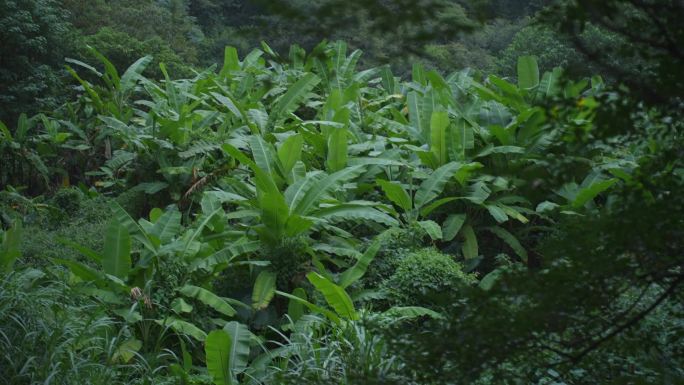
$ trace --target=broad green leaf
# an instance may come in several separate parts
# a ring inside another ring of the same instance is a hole
[[[395,94],[397,91],[397,82],[392,73],[391,68],[388,64],[382,67],[381,73],[382,81],[382,85],[385,90],[388,94]]]
[[[321,81],[314,73],[307,73],[291,86],[285,94],[279,98],[273,109],[271,110],[270,117],[271,122],[274,123],[276,120],[284,118],[286,114],[295,109],[297,104]]]
[[[236,314],[236,310],[223,299],[212,292],[206,289],[191,285],[186,285],[177,290],[182,294],[188,297],[196,299],[222,314],[228,316],[232,316]]]
[[[481,181],[475,183],[468,188],[468,194],[464,198],[478,205],[483,203],[491,194],[491,189],[487,186],[485,182]]]
[[[347,319],[354,320],[358,320],[358,315],[355,310],[351,299],[344,289],[330,281],[318,273],[312,272],[306,275],[306,277],[319,292],[323,295],[327,302],[335,311],[340,317]]]
[[[507,221],[508,220],[508,216],[506,214],[503,209],[495,205],[486,205],[486,207],[491,216],[499,223],[502,223]]]
[[[257,135],[252,135],[249,139],[250,146],[256,165],[269,175],[274,175],[274,166],[275,162],[274,157],[274,152],[271,144],[263,140],[261,136]]]
[[[309,190],[326,175],[321,172],[313,172],[306,175],[289,186],[284,193],[286,203],[290,208],[290,212],[294,212],[295,207],[299,204]]]
[[[184,313],[188,313],[192,312],[193,308],[193,306],[184,301],[182,298],[177,298],[172,301],[171,305],[171,309],[175,312],[179,314]]]
[[[69,66],[65,66],[66,70],[77,80],[88,94],[92,102],[98,110],[103,110],[103,104],[102,100],[99,95],[91,85],[91,84],[84,80],[78,75],[74,69]]]
[[[89,46],[86,46],[89,52],[94,55],[97,59],[101,61],[105,68],[105,72],[109,79],[111,83],[112,88],[119,90],[120,88],[120,78],[114,64],[110,61],[103,55],[97,50],[93,47]]]
[[[423,307],[417,306],[395,306],[386,311],[382,313],[385,316],[393,318],[412,319],[426,316],[435,319],[443,319],[444,317],[439,313],[429,309]]]
[[[523,96],[519,89],[522,87],[517,87],[512,83],[506,80],[495,75],[489,75],[488,80],[492,85],[499,89],[500,93],[504,94],[504,98],[502,101],[506,103],[506,105],[517,109],[521,109],[524,104]]]
[[[461,233],[464,239],[462,247],[462,251],[465,258],[468,259],[476,258],[479,254],[478,253],[478,247],[477,238],[473,229],[471,225],[466,225],[462,227]]]
[[[274,296],[276,287],[276,274],[270,271],[264,270],[257,276],[252,293],[252,308],[256,310],[261,310],[266,308]]]
[[[230,361],[231,339],[228,333],[223,330],[215,330],[206,335],[205,346],[205,350],[207,369],[215,385],[230,385],[233,383],[232,378],[233,375],[230,369],[231,362]]]
[[[366,272],[369,265],[372,261],[381,247],[381,243],[379,239],[375,239],[367,249],[357,260],[355,264],[340,275],[340,285],[343,289],[346,288],[360,279]]]
[[[256,185],[258,189],[264,192],[276,194],[281,193],[271,175],[268,174],[253,161],[243,154],[240,150],[229,144],[225,144],[221,147],[225,152],[233,157],[243,164],[249,167],[254,172]]]
[[[423,221],[418,221],[417,224],[429,235],[432,240],[441,240],[443,236],[442,230],[440,226],[435,222],[431,220],[425,220]]]
[[[150,233],[158,238],[162,243],[166,243],[172,240],[176,236],[180,236],[181,226],[181,214],[174,206],[174,209],[166,211],[163,215],[156,220],[154,226],[151,228]]]
[[[528,223],[529,219],[522,215],[520,211],[514,207],[501,204],[499,204],[499,207],[504,211],[507,216],[515,219],[522,223]]]
[[[599,181],[593,183],[589,186],[580,189],[572,202],[572,207],[576,209],[582,207],[589,201],[593,199],[602,192],[608,189],[618,182],[618,178],[611,178],[611,179]]]
[[[414,204],[416,208],[420,208],[439,196],[442,192],[446,184],[459,169],[463,164],[455,162],[450,162],[438,168],[426,179],[422,182],[415,195]]]
[[[237,49],[231,46],[226,46],[224,52],[224,61],[223,66],[219,74],[220,77],[227,77],[231,72],[235,72],[240,71],[240,64]]]
[[[266,42],[262,41],[260,43],[263,50],[266,53],[272,57],[276,59],[280,59],[280,55],[273,50]]]
[[[409,132],[414,138],[423,142],[429,141],[430,137],[430,121],[432,114],[434,102],[434,93],[429,91],[422,96],[413,91],[408,93],[407,101],[410,121],[413,132]]]
[[[179,339],[183,362],[183,369],[186,373],[190,371],[192,367],[192,357],[191,353],[187,349],[185,341],[183,339]]]
[[[156,207],[152,209],[151,209],[149,214],[149,218],[151,223],[156,223],[159,218],[164,214],[164,210],[161,209],[157,207]]]
[[[149,55],[143,57],[139,59],[130,66],[128,68],[121,77],[121,81],[120,82],[122,91],[128,91],[132,90],[142,73],[145,69],[151,62],[153,58]]]
[[[440,207],[446,204],[455,200],[459,199],[459,197],[447,197],[439,199],[438,199],[420,209],[420,213],[423,217],[427,217],[430,213]]]
[[[327,176],[319,180],[307,191],[294,209],[293,213],[300,215],[306,215],[314,206],[318,202],[333,189],[343,182],[345,182],[358,176],[365,170],[365,166],[352,166],[344,169]]]
[[[256,109],[252,108],[247,111],[247,115],[250,120],[254,124],[259,128],[259,132],[264,132],[267,130],[268,120],[268,115],[265,110],[260,109]]]
[[[122,363],[126,364],[135,356],[142,346],[142,341],[135,338],[131,338],[122,343],[115,351],[111,359],[114,362]]]
[[[548,201],[544,201],[544,202],[539,203],[535,209],[535,211],[539,213],[543,213],[548,211],[552,211],[556,208],[560,206],[559,205],[553,202]]]
[[[222,264],[229,264],[238,256],[254,252],[258,250],[262,246],[260,241],[253,241],[249,242],[235,243],[218,251],[207,257],[194,262],[190,267],[190,271],[194,271],[200,269],[211,270],[216,266]]]
[[[304,308],[302,303],[298,301],[290,299],[288,306],[288,314],[294,323],[301,318],[304,314]],[[302,299],[306,301],[307,299],[306,291],[302,288],[295,288],[292,294],[293,295]]]
[[[448,131],[447,145],[450,156],[452,160],[462,161],[467,159],[466,150],[474,149],[474,134],[472,126],[464,119],[457,119],[454,124],[449,126]]]
[[[539,97],[550,97],[557,94],[560,89],[559,82],[562,75],[562,69],[556,66],[552,71],[544,73],[538,88],[537,93]]]
[[[526,263],[528,259],[528,255],[524,247],[520,243],[516,237],[504,228],[497,226],[486,228],[493,233],[510,246],[517,255]]]
[[[270,231],[272,235],[279,238],[285,230],[286,223],[289,217],[289,209],[282,194],[263,193],[258,200],[261,207],[261,221],[266,228]]]
[[[285,226],[285,235],[288,237],[294,237],[306,231],[312,227],[314,223],[311,219],[305,218],[298,215],[292,215],[288,217]]]
[[[296,183],[306,177],[306,165],[300,160],[298,160],[287,175],[287,179],[288,183]]]
[[[0,142],[13,142],[13,138],[12,134],[5,124],[1,121],[0,122],[0,139],[3,139]]]
[[[443,165],[448,162],[447,143],[447,129],[449,125],[449,118],[447,112],[443,111],[434,111],[431,116],[430,131],[431,132],[430,149],[437,161],[438,165]]]
[[[376,181],[380,186],[385,193],[388,199],[404,210],[406,212],[410,211],[412,207],[411,199],[407,192],[398,184],[383,180],[378,179]]]
[[[493,154],[525,154],[525,149],[521,147],[515,146],[489,146],[484,149],[476,154],[473,158],[478,158],[487,156]]]
[[[0,271],[10,272],[15,262],[21,255],[21,242],[23,231],[23,229],[21,221],[17,221],[11,228],[2,233],[0,248]]]
[[[94,67],[88,64],[78,60],[71,58],[65,58],[64,60],[65,62],[74,64],[86,69],[87,69],[94,75],[99,78],[103,76],[104,75],[100,72]]]
[[[301,156],[303,145],[303,137],[300,133],[289,137],[284,141],[278,150],[278,156],[285,175],[289,174],[297,161],[301,160]]]
[[[227,199],[231,200],[235,199],[239,200],[241,198],[233,197],[227,193],[222,195],[220,198],[217,194],[204,194],[200,202],[201,212],[205,215],[210,215],[218,209],[222,207],[222,203],[221,199]]]
[[[131,266],[131,239],[127,229],[116,220],[112,220],[108,227],[105,239],[102,263],[103,270],[106,274],[110,274],[123,280],[127,279]]]
[[[398,225],[398,221],[389,215],[375,208],[363,205],[351,204],[342,204],[321,209],[314,212],[310,215],[320,218],[326,219],[332,222],[347,221],[367,221],[365,220],[371,221],[389,226],[394,226]]]
[[[518,87],[522,89],[529,89],[535,87],[539,84],[539,71],[536,59],[532,56],[522,56],[518,58],[517,68],[518,82]]]
[[[492,288],[499,277],[503,272],[502,268],[497,268],[486,275],[481,279],[478,285],[481,289],[487,291],[491,289]]]
[[[406,166],[406,163],[399,160],[390,159],[378,157],[357,157],[348,159],[348,166],[365,165],[392,166]]]
[[[113,216],[116,221],[127,229],[129,235],[143,244],[150,251],[156,252],[156,247],[149,238],[146,233],[136,221],[116,202],[113,201],[109,204],[113,212]]]
[[[305,298],[276,290],[276,294],[284,297],[301,304],[305,306],[313,312],[322,314],[331,321],[336,324],[340,324],[340,318],[333,312],[326,309],[320,307],[306,300]]]
[[[454,239],[460,230],[464,223],[466,219],[466,214],[450,214],[444,222],[442,229],[443,231],[443,241],[450,241]]]
[[[180,334],[187,335],[192,337],[199,341],[205,341],[207,336],[205,332],[192,323],[170,316],[163,320],[156,320],[155,322],[160,325],[169,327],[175,331]]]
[[[212,91],[211,95],[220,103],[224,106],[238,118],[247,119],[247,117],[238,105],[231,95],[226,96]]]
[[[347,164],[348,155],[347,152],[347,129],[333,129],[333,132],[329,135],[327,144],[328,148],[328,152],[326,162],[326,164],[328,171],[333,172],[343,169]]]
[[[247,367],[249,359],[251,334],[247,326],[235,321],[231,321],[226,323],[223,329],[230,336],[229,365],[231,372],[235,375],[244,371]]]
[[[203,220],[198,224],[196,228],[192,233],[189,238],[186,237],[185,245],[182,251],[181,256],[186,258],[194,255],[198,251],[192,251],[191,245],[195,244],[195,240],[201,235],[204,229],[216,215],[224,212],[221,206],[214,211],[208,214],[203,214]],[[190,251],[190,253],[187,252]]]
[[[417,62],[413,64],[412,69],[412,81],[416,83],[424,86],[427,85],[427,81],[425,76],[425,72],[423,67],[419,62],[418,64]]]

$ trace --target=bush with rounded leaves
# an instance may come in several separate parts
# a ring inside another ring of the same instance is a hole
[[[462,267],[452,256],[442,253],[434,248],[423,248],[408,255],[400,261],[396,270],[392,276],[384,282],[383,287],[387,292],[391,301],[398,305],[407,306],[433,306],[442,304],[441,298],[454,299],[454,293],[466,286],[474,284],[477,280],[474,275],[463,272]]]

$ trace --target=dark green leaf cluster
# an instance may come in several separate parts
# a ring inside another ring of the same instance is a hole
[[[388,292],[389,299],[394,303],[401,306],[441,306],[458,299],[459,293],[466,287],[474,284],[478,281],[474,275],[464,273],[461,265],[455,261],[454,257],[443,253],[433,248],[426,248],[411,253],[399,261],[395,272],[382,284],[383,289]]]

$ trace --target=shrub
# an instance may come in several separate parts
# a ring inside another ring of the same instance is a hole
[[[581,54],[574,49],[569,42],[550,29],[542,26],[535,25],[531,25],[522,29],[516,34],[508,47],[501,52],[501,56],[497,59],[498,72],[504,76],[514,76],[516,70],[517,58],[522,55],[533,55],[537,58],[540,70],[547,71],[557,66],[567,68],[571,66],[576,66],[578,62],[582,62]]]
[[[48,202],[63,211],[64,214],[70,216],[76,213],[79,209],[82,201],[84,197],[82,192],[75,188],[64,188],[57,191],[52,198]]]
[[[453,293],[468,285],[477,282],[474,275],[464,273],[460,264],[455,261],[452,256],[445,254],[433,248],[424,248],[410,254],[399,261],[397,269],[391,277],[384,282],[383,286],[388,293],[391,301],[399,305],[415,305],[422,306],[439,305],[443,297],[454,298]]]
[[[63,258],[78,255],[77,252],[59,242],[60,238],[68,239],[98,252],[101,252],[103,235],[106,231],[107,222],[110,218],[110,211],[107,198],[103,197],[91,198],[80,202],[79,207],[67,220],[55,225],[47,218],[43,218],[26,227],[26,234],[32,234],[24,239],[22,247],[23,255],[32,266],[44,266],[48,258]],[[71,193],[65,193],[65,197]]]
[[[417,227],[413,227],[408,229],[396,227],[387,230],[378,236],[381,245],[379,250],[369,267],[366,274],[363,278],[366,287],[378,287],[382,282],[390,277],[396,270],[399,264],[407,255],[423,246],[423,240],[425,236],[424,230]]]
[[[158,63],[163,62],[175,77],[191,76],[192,72],[184,59],[180,56],[170,47],[168,42],[157,36],[152,37],[144,41],[138,39],[125,32],[118,31],[109,27],[101,28],[97,33],[84,37],[84,43],[95,48],[109,59],[119,71],[123,71],[140,57],[147,55],[153,55],[154,61],[145,71],[143,75],[157,78],[162,76]],[[87,61],[93,58],[85,51],[80,53],[81,58]]]

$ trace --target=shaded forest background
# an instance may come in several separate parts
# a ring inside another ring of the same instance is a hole
[[[372,66],[391,63],[395,72],[406,75],[415,61],[444,72],[466,68],[508,77],[514,75],[517,56],[536,55],[542,72],[559,65],[576,75],[589,75],[596,71],[568,39],[546,24],[547,18],[538,14],[553,2],[546,0],[438,1],[341,1],[333,0],[299,1],[227,0],[35,0],[0,2],[0,38],[4,52],[0,60],[0,120],[13,124],[20,112],[34,113],[53,109],[71,95],[66,85],[74,82],[64,68],[66,57],[90,62],[94,59],[85,47],[92,46],[112,61],[117,68],[123,69],[142,56],[152,54],[155,62],[148,67],[146,75],[161,77],[158,64],[163,61],[175,78],[189,76],[196,70],[223,62],[223,50],[226,45],[236,46],[242,55],[265,41],[277,52],[286,55],[291,44],[298,44],[308,50],[323,40],[344,40],[354,49],[364,50],[362,66]],[[615,38],[602,29],[589,28],[580,35],[593,46],[610,45]]]

